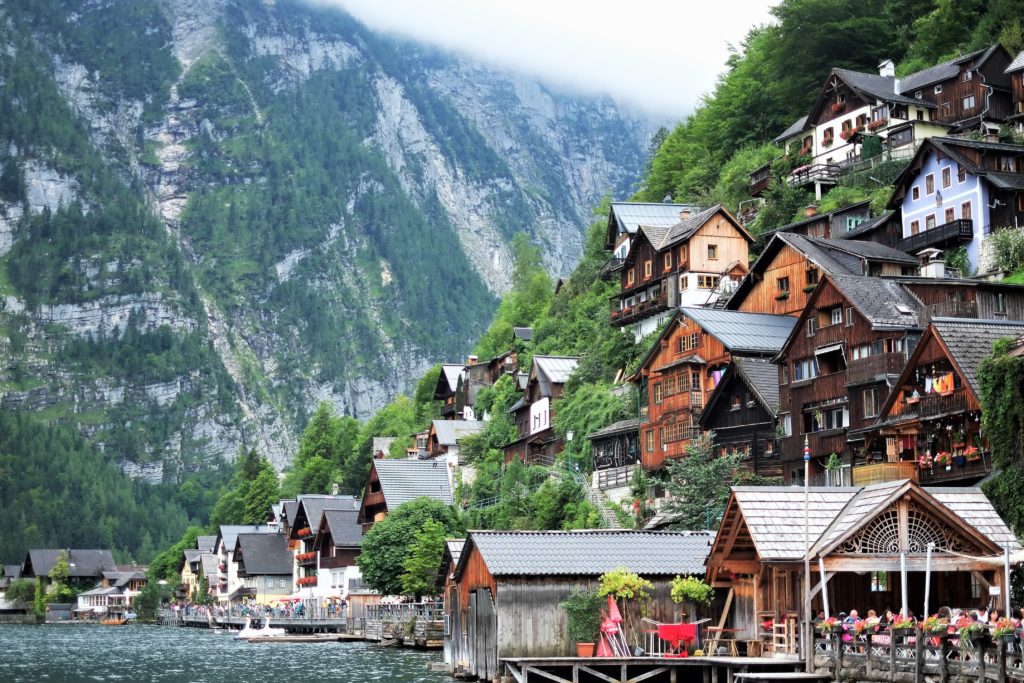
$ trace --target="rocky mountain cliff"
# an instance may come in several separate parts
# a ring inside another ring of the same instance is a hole
[[[340,411],[363,418],[410,385],[432,362],[461,357],[484,327],[511,274],[510,237],[526,230],[555,274],[567,273],[579,255],[583,229],[602,194],[623,195],[640,172],[652,126],[605,100],[562,95],[535,81],[417,45],[378,36],[340,11],[270,0],[40,0],[29,3],[0,0],[0,363],[0,405],[74,424],[134,476],[167,481],[235,452],[242,445],[266,453],[279,468],[287,463],[310,409],[327,399]]]

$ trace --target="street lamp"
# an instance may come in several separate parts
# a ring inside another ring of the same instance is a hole
[[[809,437],[805,434],[803,457],[804,461],[804,510],[805,514],[804,535],[804,581],[805,585],[804,596],[804,621],[805,621],[803,642],[806,671],[809,673],[813,671],[813,642],[810,585],[810,557],[809,522],[809,468],[811,458],[809,444]]]

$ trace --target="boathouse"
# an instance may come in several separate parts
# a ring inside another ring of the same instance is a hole
[[[619,530],[586,530],[582,531],[472,531],[467,535],[445,594],[446,652],[451,654],[454,672],[474,675],[483,680],[491,680],[501,672],[501,659],[523,657],[561,657],[571,655],[573,643],[567,638],[565,614],[560,605],[573,588],[596,588],[600,575],[624,566],[653,582],[651,620],[669,623],[677,618],[677,609],[670,599],[671,581],[677,575],[702,575],[712,536],[707,532],[662,532]],[[454,547],[447,549],[449,559],[454,557]]]
[[[824,610],[823,576],[831,613],[887,609],[934,613],[942,606],[973,608],[990,601],[990,588],[1007,589],[1001,559],[1008,548],[1014,554],[1021,547],[980,488],[923,488],[913,480],[902,480],[862,487],[811,487],[807,495],[809,514],[805,515],[805,493],[802,487],[734,487],[707,562],[707,579],[717,588],[727,589],[725,624],[740,630],[738,640],[768,640],[791,652],[797,651],[803,611],[804,558],[810,546],[812,612]],[[761,632],[768,621],[779,633]],[[925,585],[930,582],[930,594],[925,608]]]

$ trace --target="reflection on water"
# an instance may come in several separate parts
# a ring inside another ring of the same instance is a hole
[[[135,625],[119,627],[88,625],[56,625],[38,626],[0,625],[0,682],[147,681],[202,683],[222,683],[264,681],[318,681],[400,683],[451,683],[451,678],[443,674],[427,672],[427,662],[440,660],[440,653],[391,648],[357,642],[304,644],[300,643],[254,644],[236,640],[230,635],[216,635],[204,629]]]

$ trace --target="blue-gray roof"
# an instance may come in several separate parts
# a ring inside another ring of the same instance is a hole
[[[798,133],[802,132],[808,128],[807,123],[808,116],[804,115],[798,119],[787,129],[773,140],[775,142],[780,142]]]
[[[1009,66],[1005,69],[1005,73],[1011,73],[1020,70],[1024,69],[1024,50],[1022,50],[1014,59]]]
[[[639,226],[648,226],[669,228],[679,223],[681,219],[681,212],[693,213],[697,210],[697,206],[686,204],[626,202],[613,202],[611,206],[611,212],[616,221],[619,234],[625,233],[634,234]]]
[[[474,420],[445,420],[437,419],[433,421],[433,425],[437,438],[439,444],[447,446],[454,446],[464,437],[480,433],[486,428],[486,422]]]
[[[773,354],[780,351],[796,322],[796,318],[792,316],[745,312],[717,309],[684,307],[680,309],[682,314],[699,325],[703,331],[718,339],[731,353],[752,353]]]
[[[453,497],[445,463],[437,460],[422,461],[417,459],[377,459],[373,463],[376,470],[387,507],[391,512],[403,504],[419,497],[426,497],[441,501],[449,505],[453,503]]]
[[[583,530],[579,531],[470,531],[460,559],[460,569],[464,565],[471,546],[478,550],[492,575],[527,575],[596,576],[623,566],[645,577],[703,574],[713,538],[711,532],[668,532],[617,530]]]

